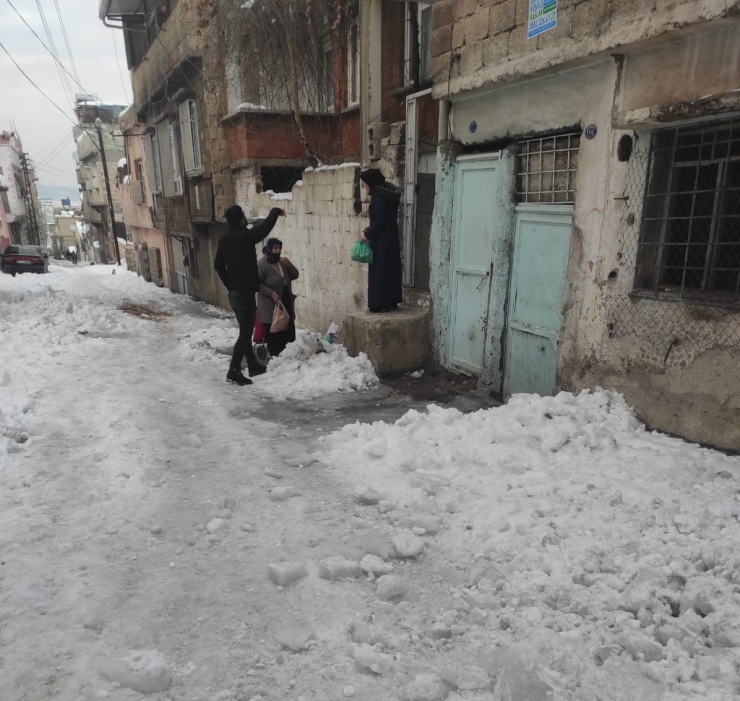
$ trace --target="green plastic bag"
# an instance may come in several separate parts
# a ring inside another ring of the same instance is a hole
[[[354,245],[351,254],[351,259],[357,262],[369,264],[372,264],[373,260],[373,252],[368,243],[358,240]]]

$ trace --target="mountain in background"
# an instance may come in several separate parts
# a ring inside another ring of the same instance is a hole
[[[46,199],[52,199],[55,206],[60,206],[62,198],[69,198],[73,204],[80,203],[81,198],[77,187],[45,184],[41,182],[36,182],[37,190],[39,198]]]

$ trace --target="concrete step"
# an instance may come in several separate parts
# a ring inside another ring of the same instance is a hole
[[[373,364],[379,377],[392,377],[416,370],[426,365],[429,359],[430,343],[430,309],[401,306],[392,312],[378,313],[363,312],[344,316],[341,332],[342,341],[351,355],[355,356],[362,352],[366,353]]]

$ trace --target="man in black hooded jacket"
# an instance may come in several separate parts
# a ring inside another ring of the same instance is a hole
[[[219,240],[214,263],[215,269],[228,292],[229,303],[234,311],[239,325],[239,335],[234,347],[227,380],[241,386],[251,384],[251,380],[243,375],[241,369],[242,358],[246,357],[249,374],[253,376],[265,372],[265,368],[257,362],[252,344],[256,309],[255,295],[260,287],[255,246],[270,234],[276,223],[279,216],[285,216],[284,210],[274,207],[265,220],[251,228],[247,229],[247,221],[241,206],[233,205],[226,210],[225,217],[229,225],[229,231]]]

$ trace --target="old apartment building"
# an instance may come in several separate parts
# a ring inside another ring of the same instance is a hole
[[[546,3],[530,16],[530,3],[519,0],[461,2],[442,0],[434,4],[433,54],[434,96],[440,100],[443,138],[438,152],[436,205],[432,230],[431,259],[435,354],[442,364],[480,377],[481,386],[503,397],[519,392],[553,393],[562,388],[613,387],[623,392],[647,425],[725,447],[740,448],[740,103],[740,4],[735,0],[631,0]]]
[[[77,178],[80,186],[83,214],[88,230],[80,244],[81,249],[78,253],[83,260],[105,263],[116,260],[114,239],[125,239],[125,227],[122,220],[122,210],[120,192],[116,186],[118,164],[125,154],[123,136],[117,119],[125,106],[105,103],[85,94],[76,97],[75,111],[78,125],[73,128],[77,154]],[[106,173],[104,169],[102,150],[105,154],[105,166],[111,188],[112,216],[106,188]],[[95,122],[99,119],[102,123],[99,134]]]
[[[21,140],[15,132],[0,131],[0,198],[3,202],[3,217],[2,234],[0,240],[0,251],[11,244],[46,245],[43,223],[40,219],[40,207],[35,183],[36,179],[28,157],[24,151]]]
[[[384,0],[303,4],[302,14],[282,12],[283,5],[102,0],[100,17],[123,30],[134,93],[134,105],[121,116],[127,151],[127,174],[121,182],[126,217],[142,275],[174,289],[227,307],[226,292],[211,267],[218,240],[225,230],[223,212],[235,201],[252,217],[264,216],[276,203],[289,213],[276,232],[303,273],[296,286],[302,325],[324,331],[330,321],[342,322],[345,316],[365,309],[366,268],[349,260],[351,247],[367,223],[366,208],[359,200],[359,168],[374,163],[409,194],[406,215],[407,284],[428,295],[428,245],[434,196],[437,108],[431,97],[431,4]]]

